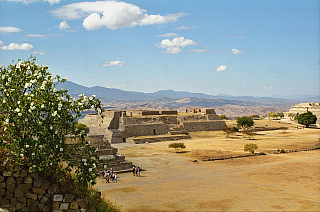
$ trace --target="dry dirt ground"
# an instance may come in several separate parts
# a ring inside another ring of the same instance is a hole
[[[287,130],[261,131],[251,141],[239,134],[226,138],[224,132],[212,132],[192,133],[192,139],[183,141],[187,147],[182,153],[177,153],[172,149],[167,148],[170,141],[146,144],[117,144],[112,146],[119,148],[119,152],[135,165],[142,167],[145,171],[141,172],[141,177],[134,177],[131,172],[118,174],[118,182],[106,184],[103,179],[99,179],[96,187],[102,192],[105,197],[121,207],[123,211],[267,211],[320,211],[320,150],[293,152],[295,153],[274,154],[216,161],[202,161],[203,159],[224,156],[247,154],[243,150],[245,143],[256,143],[259,148],[257,152],[270,152],[278,149],[291,150],[300,150],[315,147],[320,144],[320,129],[294,129],[293,125],[283,122],[263,120],[256,121],[256,125],[267,125],[271,126],[278,125],[291,127]],[[235,122],[228,122],[229,127]]]

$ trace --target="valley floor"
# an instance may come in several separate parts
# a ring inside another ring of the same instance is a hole
[[[247,143],[256,143],[259,147],[258,152],[270,152],[278,149],[293,150],[312,148],[319,145],[320,129],[290,129],[285,131],[279,130],[259,132],[254,140],[249,140],[240,134],[225,138],[224,132],[207,132],[195,134],[193,139],[183,140],[187,148],[181,153],[177,153],[167,147],[171,141],[137,145],[124,143],[113,145],[119,149],[119,153],[125,156],[137,166],[142,167],[145,171],[141,172],[141,177],[134,177],[132,173],[123,173],[118,175],[118,182],[106,184],[104,179],[100,178],[96,186],[107,199],[122,207],[122,211],[320,211],[320,150],[305,151],[281,154],[271,154],[228,160],[202,162],[203,159],[226,155],[248,154],[243,152],[243,146]],[[269,126],[274,121],[269,121]]]

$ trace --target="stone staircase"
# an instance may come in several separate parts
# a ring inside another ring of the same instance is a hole
[[[131,169],[135,166],[131,163],[133,162],[127,161],[125,160],[125,156],[118,154],[118,149],[111,146],[111,145],[107,140],[87,137],[86,140],[90,141],[91,145],[97,148],[96,154],[100,157],[98,158],[104,162],[102,163],[101,163],[97,166],[99,171],[110,170],[111,168],[116,172],[133,170]],[[106,165],[106,168],[103,166]]]
[[[184,129],[183,125],[171,124],[167,124],[168,129],[169,133],[169,134],[174,135],[180,135],[185,134],[183,135],[188,135],[188,132]]]

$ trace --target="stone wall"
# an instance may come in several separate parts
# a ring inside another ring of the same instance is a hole
[[[226,126],[225,122],[221,121],[201,121],[199,122],[184,122],[183,125],[185,130],[189,132],[202,131],[212,131],[223,130]]]
[[[123,132],[125,137],[140,136],[152,135],[167,134],[168,132],[168,130],[165,124],[163,123],[159,123],[157,124],[150,124],[146,125],[144,124],[138,125],[140,124],[132,125],[125,125],[124,128],[124,132]]]
[[[57,184],[53,184],[39,177],[37,173],[32,173],[27,170],[17,167],[12,170],[4,166],[0,166],[0,208],[4,208],[10,211],[80,211],[82,208],[88,211],[86,199],[76,199],[74,195],[68,192],[65,186],[60,186]]]

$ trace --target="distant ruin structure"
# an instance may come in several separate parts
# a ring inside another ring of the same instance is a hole
[[[108,110],[99,115],[95,113],[89,114],[78,122],[84,124],[89,127],[89,135],[103,135],[103,137],[111,143],[118,143],[127,142],[127,138],[141,136],[156,136],[169,134],[172,135],[184,135],[189,133],[187,132],[202,131],[212,131],[223,130],[226,126],[225,122],[219,119],[219,116],[215,113],[214,109],[208,108],[190,108],[184,113],[179,113],[175,110],[134,110],[120,111]],[[175,140],[176,140],[181,137],[176,137]]]
[[[309,111],[312,112],[313,115],[316,115],[317,119],[317,123],[320,123],[320,103],[301,103],[291,107],[291,109],[289,109],[289,112],[285,112],[284,115],[286,117],[293,117],[298,115],[301,114],[305,113]]]

